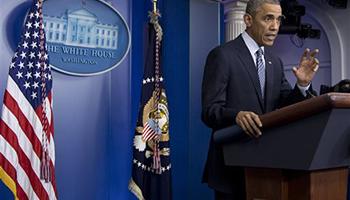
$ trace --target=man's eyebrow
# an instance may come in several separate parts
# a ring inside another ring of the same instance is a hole
[[[275,15],[271,14],[267,14],[263,17],[275,18]],[[277,16],[276,18],[283,19],[286,17],[282,14],[282,15]]]
[[[275,15],[273,14],[269,14],[269,13],[264,16],[272,17],[275,17]],[[282,17],[284,15],[278,15],[277,17]]]

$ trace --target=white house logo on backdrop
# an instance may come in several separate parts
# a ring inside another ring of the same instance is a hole
[[[62,0],[60,1],[48,0],[44,2],[44,24],[46,35],[47,46],[50,58],[50,63],[55,70],[74,75],[94,75],[109,71],[120,64],[125,57],[130,47],[130,35],[128,27],[125,21],[119,13],[108,4],[102,1],[90,0],[81,1],[77,0]]]
[[[99,23],[96,16],[84,9],[80,9],[75,11],[66,11],[65,15],[61,17],[53,17],[44,15],[44,25],[46,33],[46,38],[47,42],[58,43],[66,45],[96,48],[113,49],[117,49],[118,35],[118,26],[116,25]]]

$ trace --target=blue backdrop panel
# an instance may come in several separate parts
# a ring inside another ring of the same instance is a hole
[[[220,7],[218,3],[199,0],[192,0],[190,4],[190,111],[189,158],[189,167],[190,171],[189,176],[190,190],[189,195],[189,199],[213,199],[213,194],[206,184],[202,184],[201,180],[208,149],[209,139],[211,135],[211,131],[201,120],[201,88],[203,73],[206,57],[210,50],[220,43],[220,26],[219,22],[220,16]]]
[[[106,146],[109,129],[109,82],[109,78],[108,74],[87,78],[67,76],[59,73],[54,73],[54,79],[55,83],[54,88],[55,93],[54,100],[55,133],[56,155],[56,173],[59,197],[62,199],[90,199],[107,198],[107,167]]]
[[[174,199],[184,199],[188,197],[189,184],[188,177],[190,172],[188,166],[189,159],[188,154],[189,148],[188,144],[189,132],[189,0],[178,0],[176,1],[161,1],[162,22],[164,29],[163,54],[163,67],[168,97],[170,117],[170,123],[171,151],[173,183],[173,195]]]

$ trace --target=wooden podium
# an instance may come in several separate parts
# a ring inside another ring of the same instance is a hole
[[[223,143],[223,148],[225,164],[231,166],[241,166],[245,167],[246,177],[246,182],[247,200],[346,200],[347,195],[348,170],[350,158],[350,94],[336,93],[329,93],[278,110],[261,116],[261,119],[264,126],[263,131],[263,135],[258,139],[252,139],[245,136],[236,138],[235,140]]]

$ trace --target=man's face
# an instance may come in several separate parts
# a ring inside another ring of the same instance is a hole
[[[278,33],[281,21],[283,19],[281,6],[279,5],[265,3],[259,8],[257,10],[254,14],[254,16],[247,14],[244,16],[244,20],[247,27],[247,32],[255,41],[259,46],[272,46],[276,37]]]

